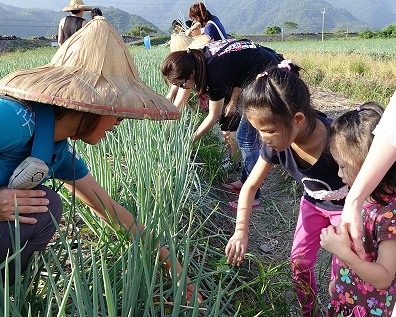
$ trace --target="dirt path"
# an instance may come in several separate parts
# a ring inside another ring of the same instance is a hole
[[[249,243],[248,252],[253,254],[262,256],[269,262],[273,261],[274,264],[278,264],[289,259],[290,252],[299,208],[299,203],[302,192],[302,186],[298,184],[291,178],[286,178],[284,170],[280,167],[275,167],[270,172],[261,186],[261,192],[260,197],[261,203],[261,207],[253,210],[251,215],[249,229]],[[327,114],[328,117],[335,118],[347,110],[356,108],[359,104],[344,97],[327,90],[315,87],[311,87],[311,98],[313,106],[317,109]],[[322,270],[322,265],[327,265],[330,260],[329,254],[321,249],[318,254],[317,269],[317,276],[321,294],[320,298],[322,302],[322,314],[324,313],[328,301],[327,288],[329,280],[329,273]],[[231,217],[236,217],[235,212],[229,209],[225,203],[220,206],[222,212]],[[230,232],[231,236],[234,232],[235,222],[227,222],[226,227],[221,228],[227,233]],[[230,201],[239,198],[234,194],[225,194],[224,201]],[[230,176],[229,182],[239,179],[240,174],[234,174]]]

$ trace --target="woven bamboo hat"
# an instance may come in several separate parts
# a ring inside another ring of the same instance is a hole
[[[170,46],[170,51],[172,52],[184,50],[187,50],[188,46],[192,43],[193,40],[191,36],[188,36],[184,34],[178,33],[180,34],[173,34],[171,35]]]
[[[91,11],[92,9],[92,8],[84,4],[82,0],[71,0],[69,5],[62,9],[64,10],[61,11],[67,12],[71,12],[69,11],[76,10]]]
[[[198,49],[204,46],[210,42],[211,42],[211,37],[205,34],[200,34],[202,35],[194,36],[193,35],[193,40],[189,46],[188,48],[193,49]]]
[[[189,48],[192,49],[197,49],[204,46],[205,45],[211,41],[211,38],[207,35],[202,34],[202,35],[192,37],[181,33],[177,34],[173,34],[171,35],[170,46],[170,52],[186,50]]]
[[[70,37],[58,50],[49,64],[40,67],[16,71],[6,76],[0,80],[0,94],[5,94],[20,99],[54,105],[85,112],[89,112],[104,115],[110,115],[125,118],[161,120],[168,119],[179,119],[180,113],[176,107],[168,100],[145,85],[139,77],[131,55],[119,33],[110,24],[104,17],[98,16]]]

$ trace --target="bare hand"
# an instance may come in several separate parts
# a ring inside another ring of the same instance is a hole
[[[230,104],[228,104],[225,109],[225,113],[224,116],[227,117],[234,115],[236,111],[236,105]]]
[[[187,287],[186,300],[189,304],[190,302],[192,297],[196,286],[194,285],[196,284],[188,284]],[[202,295],[198,292],[197,291],[197,296],[198,302],[202,303],[203,301]]]
[[[240,265],[242,261],[247,250],[248,242],[248,238],[246,234],[242,233],[234,233],[234,234],[230,239],[226,247],[225,252],[226,256],[228,257],[227,261],[229,263]]]
[[[344,262],[352,257],[357,257],[351,247],[350,239],[349,235],[347,231],[347,225],[344,223],[341,227],[341,233],[337,234],[335,226],[331,226],[322,229],[320,236],[320,242],[321,246],[329,252],[333,254],[340,260]]]
[[[43,213],[48,211],[48,207],[49,201],[47,198],[43,198],[46,194],[46,192],[42,190],[28,190],[14,189],[2,188],[0,191],[0,221],[15,221],[15,199],[18,207],[18,211],[20,215],[24,214],[28,214]],[[33,224],[37,222],[36,218],[31,218],[27,217],[19,216],[19,223]]]
[[[365,251],[363,245],[362,239],[363,233],[363,219],[361,215],[360,210],[355,210],[352,212],[347,212],[343,211],[341,219],[339,224],[337,228],[337,233],[340,233],[342,231],[342,227],[345,223],[347,226],[347,230],[353,243],[352,248],[357,255],[358,255],[360,259],[365,259]]]

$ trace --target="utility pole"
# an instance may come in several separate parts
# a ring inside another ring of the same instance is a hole
[[[324,10],[320,13],[322,13],[322,41],[324,41],[324,17],[326,12],[325,11],[325,7]]]

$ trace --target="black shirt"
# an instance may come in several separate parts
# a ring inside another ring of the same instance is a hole
[[[207,67],[207,85],[208,89],[207,94],[212,101],[217,101],[230,96],[234,87],[238,87],[242,88],[256,78],[257,74],[261,73],[268,67],[277,65],[279,62],[276,53],[271,49],[260,46],[248,40],[232,40],[216,41],[208,44],[201,49],[205,52]],[[218,55],[213,58],[210,58],[218,52]],[[224,49],[223,49],[228,43],[232,43]]]
[[[67,16],[65,20],[64,26],[63,29],[64,41],[65,41],[72,35],[77,31],[82,28],[82,24],[85,20],[85,19],[80,17],[74,16]]]

